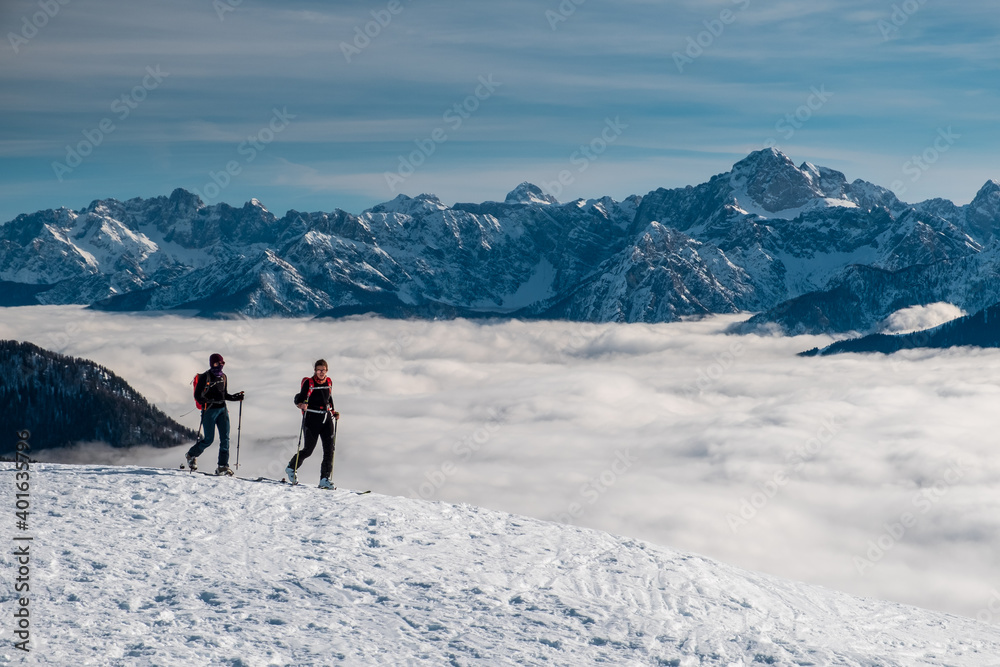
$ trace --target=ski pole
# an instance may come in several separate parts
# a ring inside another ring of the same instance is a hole
[[[243,401],[241,400],[239,404],[238,431],[237,446],[236,469],[239,470],[239,463],[240,441],[241,430],[242,408]]]
[[[297,470],[299,463],[299,455],[301,447],[302,437],[304,429],[304,424],[306,416],[306,412],[303,410],[302,422],[301,422],[296,454],[294,471],[298,471]]]
[[[199,422],[197,432],[196,444],[201,442],[203,437],[202,433],[204,424],[204,409],[201,409],[199,417]]]
[[[202,438],[203,422],[204,410],[202,410],[200,414],[199,421],[198,429],[197,431],[195,445],[201,442]],[[185,464],[180,467],[185,468]]]
[[[333,473],[334,471],[336,445],[337,427],[340,419],[335,419],[332,440],[331,468],[330,477],[330,481],[332,485],[336,488],[333,483],[334,477]]]

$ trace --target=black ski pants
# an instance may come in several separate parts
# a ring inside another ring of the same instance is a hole
[[[332,472],[335,446],[333,441],[334,419],[327,415],[325,421],[307,419],[304,428],[304,447],[298,454],[293,456],[287,465],[294,470],[307,458],[313,453],[318,439],[322,439],[323,456],[320,468],[320,477],[329,479]]]

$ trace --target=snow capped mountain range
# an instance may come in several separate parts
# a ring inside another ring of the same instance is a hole
[[[30,473],[30,501],[45,512],[33,512],[22,542],[21,573],[31,590],[15,594],[12,576],[0,597],[10,611],[30,610],[20,630],[26,654],[9,641],[0,653],[0,664],[107,665],[505,665],[650,665],[736,667],[787,665],[994,667],[1000,664],[1000,629],[968,618],[867,599],[731,567],[703,557],[605,533],[462,505],[217,477],[154,468],[33,464]],[[14,479],[13,464],[5,463],[0,474]]]
[[[1000,183],[990,180],[966,207],[938,199],[910,206],[883,188],[807,162],[797,167],[782,153],[768,148],[752,154],[702,185],[658,190],[619,202],[606,198],[561,203],[536,186],[523,182],[502,201],[448,206],[432,195],[401,196],[355,215],[342,211],[273,215],[256,199],[237,209],[226,204],[207,205],[184,189],[154,199],[100,200],[80,211],[61,209],[21,215],[0,229],[0,305],[83,303],[109,310],[182,310],[210,316],[237,313],[248,316],[342,315],[369,312],[392,316],[507,316],[629,322],[665,322],[697,314],[763,311],[747,327],[778,324],[791,331],[869,329],[899,307],[947,300],[970,312],[1000,301]]]

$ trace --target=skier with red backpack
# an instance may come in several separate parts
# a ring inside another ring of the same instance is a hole
[[[233,394],[228,393],[228,379],[223,370],[225,362],[221,354],[210,355],[210,369],[196,376],[194,382],[194,396],[196,405],[201,411],[201,426],[204,433],[186,454],[186,464],[191,471],[197,470],[196,459],[212,444],[216,427],[219,432],[219,454],[216,475],[234,475],[233,471],[228,467],[229,455],[230,422],[226,401],[244,401],[244,391]]]
[[[288,481],[297,484],[297,470],[301,462],[312,454],[318,439],[322,439],[323,453],[320,470],[320,488],[330,489],[334,487],[331,481],[335,446],[336,423],[340,415],[334,408],[332,393],[332,380],[327,376],[328,364],[323,358],[314,363],[314,375],[302,380],[299,391],[293,399],[303,416],[300,431],[300,443],[304,433],[305,447],[296,453],[289,462],[285,471]]]

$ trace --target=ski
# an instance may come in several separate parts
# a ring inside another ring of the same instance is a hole
[[[357,495],[363,495],[370,494],[371,490],[358,491],[358,490],[339,488],[340,487],[335,487],[331,489],[325,489],[332,491],[339,491],[347,493],[351,493]]]
[[[290,484],[286,478],[276,479],[261,476],[255,478],[232,475],[236,479],[251,482],[276,484],[290,486],[299,486],[302,484]],[[335,487],[329,491],[338,491],[358,495],[366,495],[372,493],[371,489],[362,491],[358,490]],[[227,477],[224,474],[218,475],[213,472],[203,471],[196,469],[192,470],[181,464],[180,469],[212,477]]]
[[[337,487],[332,488],[323,490],[337,491],[341,491],[347,493],[351,493],[357,495],[361,495],[370,494],[372,490],[357,491],[359,490],[348,489]],[[285,484],[289,484],[286,478],[282,478],[279,483]],[[297,484],[292,484],[292,486],[296,486],[301,484],[295,483]]]
[[[263,483],[278,484],[286,484],[286,481],[284,479],[278,480],[271,478],[262,477],[252,478],[237,476],[237,478],[246,481]]]
[[[183,467],[180,469],[185,469],[193,473],[201,474],[205,476],[216,477],[232,477],[232,475],[222,474],[216,474],[215,472],[184,468]]]

